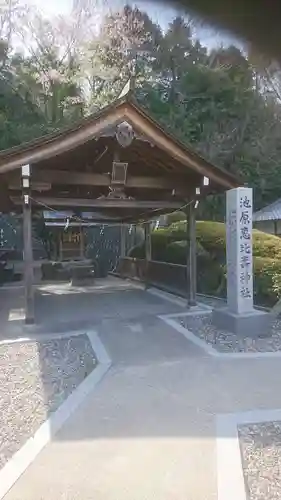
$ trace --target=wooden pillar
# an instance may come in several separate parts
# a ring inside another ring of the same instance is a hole
[[[59,237],[59,261],[61,262],[63,259],[63,244],[62,240],[63,236],[63,232],[61,231],[60,230]]]
[[[192,201],[189,206],[188,214],[187,227],[187,237],[189,241],[189,245],[187,245],[188,250],[187,263],[187,274],[189,287],[188,294],[188,306],[195,306],[197,303],[196,299],[197,289],[197,261],[196,230],[196,216],[195,203],[196,202]]]
[[[31,202],[30,195],[31,191],[30,186],[30,165],[26,165],[22,167],[22,184],[23,206],[23,249],[24,271],[25,302],[25,320],[26,324],[33,324],[35,319],[34,308],[34,293],[33,284],[34,280],[33,271],[33,260],[32,237],[32,223]]]
[[[151,245],[151,226],[150,222],[146,222],[145,225],[145,253],[146,259],[147,261],[151,261],[152,256]]]
[[[146,287],[148,287],[149,281],[149,261],[150,263],[152,257],[151,244],[151,226],[150,221],[146,222],[144,226],[145,234],[145,258],[146,262],[145,267],[145,275]]]
[[[85,258],[84,237],[84,227],[82,226],[80,226],[80,258],[83,259]]]

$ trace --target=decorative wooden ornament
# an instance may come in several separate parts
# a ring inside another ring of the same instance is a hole
[[[129,147],[132,142],[134,138],[134,132],[133,128],[129,123],[124,121],[118,125],[117,124],[116,133],[116,138],[119,144],[123,147]]]

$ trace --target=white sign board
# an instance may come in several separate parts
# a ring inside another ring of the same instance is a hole
[[[252,188],[238,188],[227,191],[227,206],[226,210],[227,214],[226,222],[227,240],[227,296],[228,308],[235,313],[246,313],[252,311],[253,307],[253,289],[252,234]]]

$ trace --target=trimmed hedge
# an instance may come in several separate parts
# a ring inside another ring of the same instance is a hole
[[[254,282],[254,292],[256,300],[256,303],[261,303],[267,306],[273,306],[280,297],[281,295],[281,260],[277,259],[256,256],[254,259],[254,273],[255,277]]]
[[[211,257],[209,253],[198,240],[197,243],[197,287],[199,293],[220,294],[220,290],[224,291],[224,267],[215,258]],[[188,252],[186,240],[179,240],[179,234],[173,234],[168,230],[162,229],[153,232],[151,236],[152,250],[152,260],[177,264],[186,265]],[[129,253],[130,257],[141,259],[145,259],[145,247],[144,242],[139,245],[133,247]]]
[[[226,236],[225,225],[224,223],[209,221],[198,221],[196,224],[196,233],[197,241],[199,241],[206,250],[218,257],[218,255],[222,255],[225,261],[226,249]],[[256,256],[269,258],[274,258],[281,257],[281,238],[257,230],[253,230],[253,255]],[[186,232],[186,222],[180,222],[171,225],[167,230],[175,239],[177,233],[181,238]]]
[[[217,222],[198,221],[196,225],[198,269],[197,273],[198,283],[198,292],[222,296],[226,296],[226,247],[225,224]],[[254,288],[255,302],[260,305],[271,306],[276,302],[281,295],[281,238],[254,230],[253,235],[254,275]],[[187,239],[186,222],[182,221],[173,224],[168,228],[152,232],[152,259],[160,261],[186,265],[187,255]],[[139,258],[145,258],[144,242],[130,250],[129,256]]]

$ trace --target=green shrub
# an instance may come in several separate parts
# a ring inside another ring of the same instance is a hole
[[[225,227],[223,223],[208,221],[198,221],[196,225],[197,251],[197,280],[198,292],[210,294],[226,295],[226,244]],[[253,235],[254,275],[254,290],[255,302],[261,305],[272,306],[281,296],[281,238],[254,230]],[[187,260],[187,243],[186,220],[172,224],[169,228],[152,232],[152,259],[172,263],[185,265]],[[145,258],[144,242],[131,250],[130,256],[138,258]]]
[[[253,232],[253,255],[258,257],[271,258],[281,258],[281,240],[279,237],[272,235],[255,230]]]
[[[216,222],[198,221],[196,225],[196,238],[209,253],[212,257],[217,259],[221,262],[225,263],[226,253],[226,244],[225,225],[222,223]]]
[[[212,255],[216,256],[216,258],[223,257],[225,260],[226,252],[226,237],[225,224],[223,223],[211,221],[197,221],[196,226],[196,238],[207,251]],[[253,230],[253,255],[261,257],[270,258],[281,257],[281,240],[279,237],[262,232],[257,230]],[[178,234],[178,239],[182,237],[186,238],[186,222],[179,222],[171,225],[166,231],[174,237]]]
[[[184,212],[178,211],[167,215],[167,223],[169,226],[174,223],[176,223],[180,221],[185,221],[186,219],[186,215]]]
[[[226,292],[225,266],[221,265],[218,260],[213,259],[210,255],[204,255],[200,256],[197,261],[197,289],[198,293],[217,296],[224,297]]]
[[[254,257],[254,293],[257,303],[261,303],[264,305],[273,306],[280,297],[281,295],[281,262],[279,259],[275,259],[262,257]]]
[[[187,245],[186,241],[174,241],[176,242],[169,243],[165,249],[165,250],[162,255],[162,259],[164,262],[168,262],[176,264],[186,265],[187,259]]]
[[[165,231],[170,235],[176,240],[187,240],[188,236],[187,229],[187,222],[185,221],[179,221],[181,222],[176,222],[171,224]]]
[[[197,243],[197,285],[199,293],[217,294],[221,295],[225,290],[225,269],[214,259],[208,253],[198,241]],[[161,235],[156,231],[152,233],[152,260],[154,260],[176,264],[186,265],[187,261],[187,254],[188,250],[187,245],[187,241],[172,241],[173,237],[166,233],[166,242],[164,238],[165,231],[161,231]],[[145,247],[144,242],[137,246],[133,247],[129,253],[130,257],[134,258],[145,259]]]
[[[226,247],[225,224],[217,222],[201,221],[197,221],[196,226],[196,239],[209,254],[217,258],[221,257],[221,260],[225,260]],[[175,238],[180,239],[187,239],[186,221],[175,223],[173,224],[165,231]]]
[[[167,262],[175,262],[168,259],[173,258],[173,256],[171,252],[168,248],[175,240],[176,237],[171,234],[168,230],[164,229],[160,229],[152,232],[151,237],[152,256],[152,260]],[[145,245],[143,241],[142,243],[134,247],[129,251],[128,255],[131,257],[145,259]],[[183,254],[183,251],[179,250],[179,253]],[[183,261],[186,262],[186,256]]]
[[[178,241],[174,241],[168,244],[165,250],[163,257],[165,257],[165,261],[174,263],[179,264],[186,265],[188,257],[189,245],[187,245],[187,241],[180,240]],[[203,248],[201,244],[197,240],[197,258],[203,255],[208,256],[208,252]]]
[[[129,250],[128,255],[129,257],[139,259],[144,259],[145,257],[145,251],[144,242],[133,247]]]

